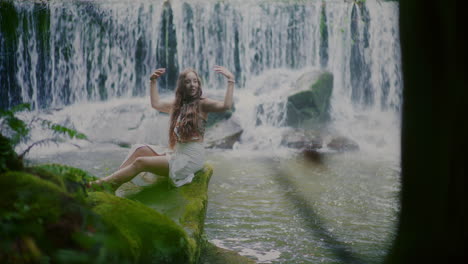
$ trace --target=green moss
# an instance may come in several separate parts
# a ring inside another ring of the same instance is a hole
[[[181,219],[181,224],[188,227],[192,227],[192,233],[200,235],[203,233],[204,218],[205,218],[208,196],[207,194],[209,181],[213,172],[213,168],[207,164],[204,169],[198,172],[197,173],[192,183],[180,187],[180,193],[188,202],[185,207],[186,209],[184,214]]]
[[[330,104],[329,99],[331,96],[333,88],[333,75],[327,72],[322,74],[316,83],[312,84],[310,89],[313,93],[314,104],[316,105],[320,113],[326,113],[328,110]]]
[[[0,173],[2,173],[9,170],[21,170],[23,167],[23,163],[16,153],[13,148],[13,145],[11,144],[11,140],[0,133]],[[0,112],[0,117],[2,114],[0,110]]]
[[[141,263],[153,262],[160,263],[194,263],[193,256],[194,247],[193,243],[184,230],[172,220],[168,217],[154,210],[148,210],[148,207],[141,203],[102,192],[94,192],[89,194],[88,203],[93,207],[93,211],[100,215],[107,224],[115,228],[118,232],[117,236],[124,244],[128,245],[126,253],[130,256],[133,261]]]
[[[213,169],[209,166],[196,173],[193,182],[179,188],[173,188],[166,179],[140,192],[131,200],[103,192],[88,192],[83,188],[85,181],[96,178],[86,172],[76,168],[55,164],[46,164],[24,169],[28,172],[9,171],[0,175],[0,234],[3,239],[0,243],[0,250],[9,254],[0,254],[0,261],[24,263],[29,262],[51,261],[57,263],[150,263],[197,263],[204,242],[202,235],[207,203],[207,188]],[[137,200],[144,197],[145,204]]]
[[[0,205],[2,212],[9,210],[15,211],[18,204],[25,205],[28,209],[23,210],[28,213],[22,216],[23,220],[36,219],[46,219],[49,221],[56,221],[62,212],[61,208],[62,202],[70,199],[70,197],[58,186],[51,182],[43,180],[36,176],[22,172],[11,171],[5,173],[0,176],[0,190],[1,194]]]
[[[140,202],[171,218],[174,222],[179,224],[187,233],[190,238],[190,246],[192,249],[193,260],[198,260],[201,250],[205,242],[202,236],[207,207],[207,202],[208,198],[207,193],[209,182],[214,169],[209,165],[206,165],[203,169],[197,172],[192,182],[178,188],[172,187],[166,177],[159,180],[153,185],[143,188],[139,192],[126,196],[129,198]]]
[[[70,167],[51,165],[48,171],[45,167],[26,168],[27,172],[21,171],[10,171],[0,175],[0,243],[0,263],[36,263],[40,262],[67,263],[128,263],[128,259],[122,253],[128,245],[116,242],[117,232],[103,223],[99,217],[84,203],[83,194],[78,195],[79,192],[68,193],[67,181],[74,178],[69,175],[69,178],[53,172],[54,168],[69,172],[78,170]]]
[[[36,174],[45,179],[55,183],[59,186],[63,188],[63,190],[71,194],[75,198],[80,199],[84,199],[86,196],[86,192],[85,187],[86,183],[91,181],[97,179],[94,175],[92,175],[87,172],[80,169],[64,165],[58,164],[44,164],[33,167],[27,169],[27,170]]]
[[[44,257],[53,257],[54,253],[62,247],[81,248],[73,239],[71,234],[79,232],[86,217],[86,209],[62,189],[57,183],[45,180],[35,175],[23,172],[10,171],[0,175],[0,232],[2,239],[0,247],[0,252],[7,252],[0,255],[0,261],[2,257],[8,262],[23,263],[30,261],[35,262]]]
[[[329,112],[330,100],[333,88],[333,76],[330,72],[321,74],[316,82],[311,84],[308,90],[298,92],[288,97],[287,108],[287,124],[294,127],[316,127],[329,120]]]
[[[58,174],[54,173],[49,170],[46,169],[39,166],[35,167],[29,167],[24,169],[25,172],[35,175],[44,180],[52,183],[58,186],[62,191],[66,191],[66,187],[64,181],[64,177]]]

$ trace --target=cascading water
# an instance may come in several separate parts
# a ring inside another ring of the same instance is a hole
[[[213,242],[252,256],[265,263],[277,259],[280,263],[325,262],[337,263],[343,260],[326,253],[345,245],[351,246],[370,263],[383,258],[385,247],[369,246],[384,243],[390,236],[398,207],[397,202],[400,141],[400,116],[402,92],[398,22],[398,3],[374,0],[360,1],[214,1],[208,0],[186,1],[115,0],[95,1],[6,1],[0,2],[0,108],[7,108],[21,102],[30,102],[37,113],[47,119],[70,126],[86,134],[93,143],[135,143],[166,144],[168,115],[158,113],[150,108],[148,77],[156,67],[167,67],[167,74],[159,83],[164,98],[171,97],[178,71],[188,67],[196,68],[202,76],[205,94],[221,99],[226,89],[226,80],[212,71],[214,65],[224,65],[236,74],[235,103],[235,116],[244,130],[240,144],[220,155],[212,155],[210,162],[216,167],[212,182],[207,227],[208,236]],[[286,129],[286,101],[288,96],[297,91],[296,80],[305,73],[316,70],[327,71],[333,75],[333,89],[330,105],[329,133],[344,135],[358,142],[362,155],[336,155],[326,159],[324,167],[308,168],[303,172],[296,163],[289,179],[297,182],[296,186],[286,188],[279,172],[285,168],[261,156],[279,156],[286,161],[291,152],[282,156],[281,135]],[[102,177],[102,166],[118,167],[123,157],[116,157],[109,166],[101,159],[127,153],[121,149],[96,154],[92,143],[71,141],[83,147],[84,159],[62,144],[60,149],[35,148],[29,156],[46,159],[50,152],[70,152],[58,154],[56,160],[82,166]],[[313,203],[315,210],[294,209],[299,203],[289,203],[286,199],[297,191]],[[33,130],[32,141],[46,137],[43,131]],[[311,217],[324,220],[323,226],[303,220]],[[255,211],[262,218],[254,217],[250,211]],[[334,241],[332,235],[342,238]],[[251,223],[254,228],[242,223]],[[286,236],[289,243],[282,241]]]
[[[245,127],[245,143],[250,144],[280,132],[273,132],[283,125],[286,95],[292,92],[294,80],[309,68],[321,68],[330,71],[334,77],[334,87],[331,102],[331,113],[334,130],[359,142],[364,149],[395,148],[392,152],[397,153],[399,122],[401,99],[400,62],[397,17],[398,4],[391,2],[368,1],[364,4],[343,1],[263,2],[232,1],[228,3],[213,1],[180,2],[172,0],[170,5],[163,5],[163,1],[139,1],[133,5],[123,1],[50,1],[47,5],[24,1],[15,1],[16,17],[16,49],[14,53],[15,68],[8,68],[3,56],[0,76],[3,90],[2,108],[21,102],[31,102],[34,108],[51,108],[90,101],[104,101],[114,98],[148,95],[147,77],[155,67],[168,67],[168,76],[159,84],[162,89],[173,89],[176,71],[190,66],[200,71],[207,89],[224,89],[225,81],[211,70],[214,65],[224,65],[235,72],[239,87],[235,94],[241,122]],[[2,32],[2,44],[7,40],[6,34]],[[262,110],[252,106],[262,104]],[[393,135],[387,134],[390,127]]]

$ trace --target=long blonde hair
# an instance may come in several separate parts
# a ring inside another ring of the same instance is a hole
[[[201,80],[197,72],[193,68],[188,68],[179,74],[175,92],[175,99],[170,118],[169,137],[169,147],[173,149],[177,140],[174,130],[177,124],[177,120],[180,114],[180,118],[178,128],[179,139],[183,142],[188,141],[195,136],[201,136],[199,133],[198,128],[201,110],[200,107],[200,102],[202,93]],[[185,87],[185,80],[188,73],[193,72],[196,76],[199,84],[197,93],[193,96],[189,93]]]

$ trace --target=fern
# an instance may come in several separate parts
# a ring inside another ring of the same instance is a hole
[[[40,119],[41,118],[37,119],[42,121],[42,126],[52,130],[53,131],[57,134],[65,135],[66,134],[69,138],[74,139],[72,138],[83,139],[83,140],[87,139],[86,135],[75,130],[52,122],[48,120]]]
[[[58,139],[54,138],[46,138],[48,139],[43,139],[35,142],[31,144],[20,154],[17,156],[21,159],[23,159],[23,158],[33,147],[38,146],[43,146],[48,145],[48,143],[52,142],[58,145]]]
[[[21,160],[34,146],[41,146],[53,143],[57,145],[60,140],[60,136],[66,136],[71,139],[75,139],[87,140],[87,136],[73,129],[36,116],[35,115],[27,125],[23,120],[22,120],[15,116],[16,113],[24,111],[31,111],[31,106],[27,103],[17,105],[8,110],[0,110],[0,134],[7,136],[10,144],[13,148],[20,143],[29,139],[31,128],[35,123],[40,123],[43,128],[51,130],[54,134],[54,138],[48,138],[39,140],[32,143],[17,157]],[[4,161],[0,160],[0,168],[5,167]],[[72,145],[79,147],[75,144]]]
[[[28,137],[30,130],[28,125],[22,120],[16,117],[14,113],[20,112],[26,110],[30,110],[30,104],[21,104],[11,108],[10,110],[4,110],[0,111],[0,116],[1,120],[0,125],[0,130],[3,132],[7,128],[13,131],[11,138],[10,136],[10,141],[13,146],[15,146],[21,142],[24,139]],[[11,133],[4,133],[6,134],[12,134]]]

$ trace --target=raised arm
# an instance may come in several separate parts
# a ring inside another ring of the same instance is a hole
[[[225,68],[221,66],[216,65],[214,68],[215,71],[223,75],[227,78],[228,85],[225,96],[224,101],[220,101],[206,98],[203,102],[202,106],[204,112],[220,112],[225,111],[231,109],[231,108],[233,104],[233,94],[235,79],[234,81],[234,76],[230,71]]]
[[[167,102],[161,101],[159,95],[157,85],[157,79],[162,75],[165,73],[165,68],[161,68],[156,70],[155,71],[150,77],[150,92],[151,106],[159,111],[167,113],[170,113],[172,109],[173,104],[172,100],[171,102]]]

